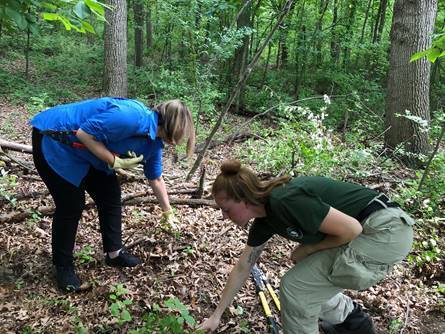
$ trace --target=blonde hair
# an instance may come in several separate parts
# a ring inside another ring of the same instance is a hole
[[[273,189],[278,186],[286,183],[290,180],[289,176],[278,177],[268,181],[262,181],[249,169],[245,167],[242,167],[240,162],[236,160],[225,160],[221,166],[221,172],[214,181],[212,188],[212,193],[213,197],[220,195],[224,195],[226,199],[231,199],[237,202],[243,201],[253,205],[264,205]]]
[[[185,103],[179,100],[169,100],[156,106],[155,109],[159,117],[158,127],[162,129],[167,140],[175,144],[181,144],[186,137],[187,139],[187,156],[189,157],[193,154],[195,142],[195,133],[192,115]]]

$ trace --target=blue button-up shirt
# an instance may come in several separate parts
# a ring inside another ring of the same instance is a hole
[[[162,157],[163,141],[157,136],[158,114],[150,110],[140,102],[131,99],[105,97],[57,106],[43,111],[34,117],[31,121],[32,126],[42,131],[48,130],[59,131],[68,131],[81,129],[94,137],[97,141],[101,142],[112,152],[118,154],[125,154],[129,151],[134,151],[137,155],[144,154],[144,173],[149,180],[157,179],[162,173]],[[63,178],[78,187],[91,166],[108,174],[113,172],[104,161],[100,160],[86,148],[76,148],[53,139],[45,134],[42,141],[42,151],[47,162],[54,171]],[[74,142],[78,141],[74,134],[69,135],[69,139]]]

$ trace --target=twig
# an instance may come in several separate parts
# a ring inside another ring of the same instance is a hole
[[[433,159],[437,152],[439,148],[440,143],[442,140],[444,136],[445,130],[445,122],[442,126],[441,134],[440,135],[437,141],[434,149],[430,156],[426,165],[425,168],[424,172],[418,186],[418,191],[421,191],[423,185],[429,170],[429,168],[431,164]]]
[[[410,303],[408,299],[407,306],[405,314],[405,318],[404,325],[401,330],[400,333],[401,334],[403,334],[404,330],[406,329],[409,318],[410,307]]]
[[[27,163],[19,159],[14,158],[8,154],[3,151],[3,152],[0,154],[5,156],[13,162],[19,165],[29,171],[33,173],[36,173],[36,169]]]

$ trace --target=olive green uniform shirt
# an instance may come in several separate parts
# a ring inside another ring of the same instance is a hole
[[[261,245],[275,234],[279,234],[285,238],[305,244],[317,243],[323,239],[326,234],[319,232],[319,228],[331,207],[332,207],[352,217],[356,218],[374,197],[379,196],[378,192],[356,184],[333,180],[325,177],[309,176],[294,178],[287,183],[273,189],[265,206],[266,212],[266,217],[256,218],[250,229],[247,244],[253,247]]]

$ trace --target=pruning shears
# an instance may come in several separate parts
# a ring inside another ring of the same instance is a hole
[[[255,284],[257,293],[261,304],[269,325],[270,333],[275,334],[279,333],[277,324],[273,316],[265,295],[266,291],[268,291],[273,300],[278,311],[281,309],[280,304],[278,297],[269,283],[266,277],[259,267],[256,264],[252,267],[251,272],[252,278]]]

